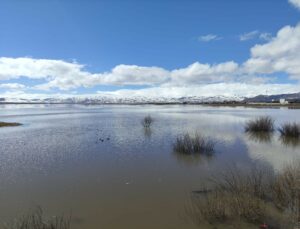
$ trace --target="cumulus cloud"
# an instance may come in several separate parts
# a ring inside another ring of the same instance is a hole
[[[297,8],[300,9],[300,0],[289,0],[289,2]]]
[[[197,62],[190,65],[188,67],[174,70],[171,73],[172,83],[177,84],[192,84],[190,83],[196,84],[211,83],[229,81],[234,75],[238,69],[238,64],[232,61],[227,62],[214,65],[204,64]]]
[[[269,74],[279,72],[283,72],[288,74],[291,79],[300,80],[300,25],[299,23],[296,27],[286,26],[279,31],[276,36],[269,42],[265,44],[259,45],[255,45],[251,50],[251,57],[244,65],[247,72],[254,73],[258,73]]]
[[[213,65],[196,62],[187,67],[169,71],[159,67],[147,67],[132,65],[118,65],[108,72],[98,73],[92,73],[84,70],[84,65],[76,63],[71,63],[61,60],[34,59],[29,57],[21,58],[8,58],[2,57],[0,60],[0,79],[8,80],[18,78],[23,76],[32,79],[44,79],[48,82],[38,85],[33,88],[41,90],[49,90],[53,88],[58,88],[63,90],[67,90],[80,87],[91,87],[97,85],[119,85],[123,86],[130,85],[141,85],[152,86],[168,84],[170,85],[179,84],[198,84],[220,82],[229,81],[236,73],[238,69],[238,64],[232,61]]]
[[[198,37],[198,40],[204,42],[208,42],[216,40],[220,40],[223,38],[219,36],[214,34],[208,34],[206,35],[205,35]]]

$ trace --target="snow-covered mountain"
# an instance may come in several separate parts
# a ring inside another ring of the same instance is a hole
[[[201,97],[195,96],[174,98],[170,97],[144,97],[140,96],[130,97],[105,96],[94,95],[96,96],[82,96],[64,97],[30,98],[20,98],[16,97],[4,98],[0,98],[0,103],[45,103],[49,104],[54,103],[80,104],[132,104],[163,103],[207,103],[228,102],[238,102],[243,100],[245,98],[236,96],[232,97],[220,96],[207,97],[203,96]]]

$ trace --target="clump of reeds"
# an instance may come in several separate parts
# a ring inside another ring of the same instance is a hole
[[[7,127],[18,126],[22,125],[22,124],[14,122],[10,123],[12,122],[0,122],[0,127]]]
[[[245,131],[248,132],[270,132],[274,131],[274,120],[272,117],[268,116],[261,116],[263,117],[259,117],[253,120],[248,121],[245,126]]]
[[[185,155],[198,154],[212,154],[214,151],[214,147],[215,143],[210,139],[202,136],[197,133],[193,134],[195,135],[193,136],[187,133],[183,135],[178,137],[177,137],[176,141],[174,144],[173,148],[176,153],[187,154]]]
[[[300,221],[300,163],[292,166],[288,166],[280,173],[276,173],[268,169],[262,168],[256,168],[247,173],[238,169],[228,171],[216,179],[212,180],[212,188],[207,191],[202,193],[198,192],[192,195],[191,204],[187,210],[188,215],[194,220],[194,222],[199,224],[206,222],[213,225],[217,225],[236,222],[244,222],[258,227],[260,224],[265,223],[271,228],[284,229],[293,229]]]
[[[5,225],[5,229],[70,229],[70,218],[68,218],[61,216],[57,216],[47,219],[44,217],[43,210],[39,207],[38,206],[35,210],[30,213],[19,218],[17,218],[9,224]]]
[[[299,138],[300,138],[300,125],[296,123],[288,123],[284,124],[278,129],[282,137]]]
[[[147,116],[143,118],[142,123],[141,121],[142,125],[146,128],[149,128],[152,124],[154,120],[153,119],[150,115],[147,115]]]

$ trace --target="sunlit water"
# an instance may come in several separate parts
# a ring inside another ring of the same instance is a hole
[[[6,222],[36,206],[42,206],[47,215],[72,215],[72,228],[88,228],[92,229],[107,228],[197,228],[185,214],[185,206],[192,191],[199,190],[204,182],[212,175],[229,167],[247,168],[258,162],[277,171],[284,167],[289,162],[300,159],[300,145],[281,142],[277,132],[268,137],[252,136],[245,134],[243,127],[247,120],[262,115],[270,115],[275,118],[277,127],[287,121],[299,121],[300,110],[237,108],[194,106],[149,106],[120,106],[116,105],[96,106],[62,105],[0,105],[0,121],[21,122],[24,126],[0,128],[0,213],[1,221]],[[173,152],[172,146],[177,136],[187,132],[192,133],[197,132],[213,139],[216,143],[216,153],[210,157],[201,156],[197,157],[181,156]],[[155,120],[150,130],[144,129],[141,124],[142,118],[149,113]]]

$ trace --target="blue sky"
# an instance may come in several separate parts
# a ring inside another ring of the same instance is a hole
[[[247,85],[256,92],[255,87],[264,89],[275,86],[277,91],[283,90],[287,92],[300,91],[298,69],[289,70],[295,65],[282,67],[283,61],[291,59],[296,62],[299,55],[281,49],[281,55],[288,55],[284,60],[278,57],[278,53],[267,56],[268,44],[271,48],[283,42],[294,43],[284,37],[278,38],[277,33],[288,25],[292,31],[287,31],[291,39],[298,36],[298,24],[300,16],[300,0],[253,0],[249,1],[231,0],[148,0],[51,0],[0,0],[0,91],[3,95],[46,94],[56,93],[65,94],[92,94],[104,92],[123,93],[128,91],[147,96],[158,91],[165,95],[167,90],[177,88],[178,95],[186,95],[186,91],[202,91],[201,96],[205,93],[208,86],[218,88],[228,85],[242,84],[243,88]],[[256,63],[259,58],[269,62],[263,66],[252,65],[253,59]],[[251,54],[251,49],[259,45],[258,51]],[[300,50],[300,43],[290,49]],[[244,67],[249,60],[252,67]],[[217,92],[221,95],[224,90]]]

